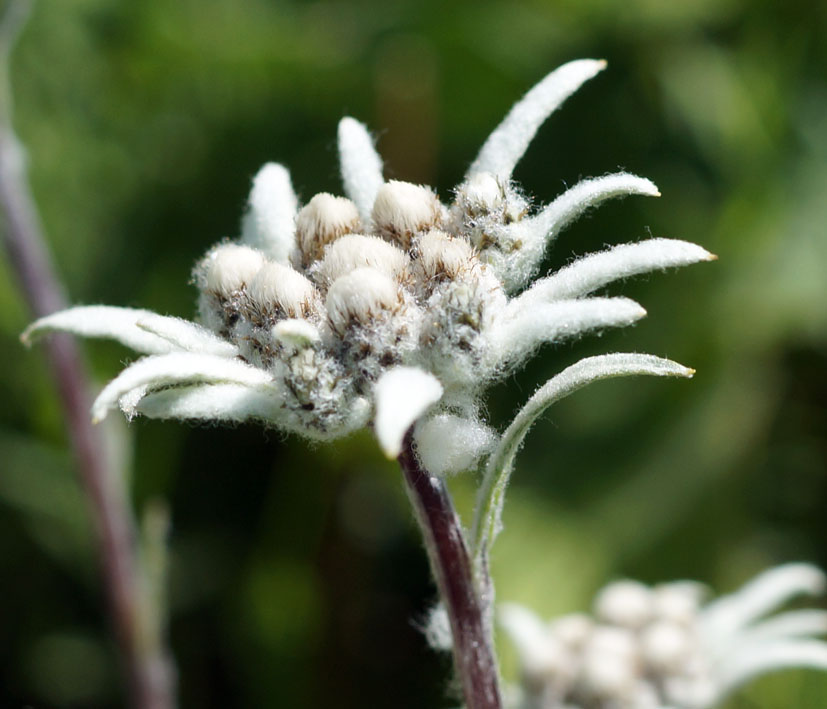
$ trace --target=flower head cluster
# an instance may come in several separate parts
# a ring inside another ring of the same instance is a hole
[[[629,299],[592,295],[613,280],[656,269],[712,259],[703,248],[678,240],[652,239],[589,255],[527,287],[539,268],[548,244],[577,215],[606,199],[627,194],[659,195],[651,181],[623,172],[581,182],[536,211],[512,181],[513,170],[541,123],[574,91],[603,68],[604,62],[580,59],[554,71],[517,103],[484,145],[450,203],[445,205],[429,187],[383,179],[381,162],[365,126],[347,117],[339,125],[339,148],[345,197],[319,193],[300,207],[285,167],[267,163],[254,179],[240,240],[217,243],[197,265],[193,276],[199,291],[199,324],[138,310],[103,306],[79,307],[38,320],[24,337],[53,330],[112,337],[145,354],[106,386],[93,406],[96,419],[114,407],[152,417],[240,421],[252,419],[317,439],[331,439],[372,423],[385,452],[396,456],[407,428],[427,411],[416,435],[445,454],[428,464],[435,473],[470,467],[492,438],[477,417],[480,389],[522,363],[541,343],[556,342],[596,329],[629,325],[646,314],[642,307]]]
[[[574,614],[545,623],[522,605],[502,604],[499,621],[518,651],[522,682],[516,706],[526,709],[700,709],[713,706],[752,677],[783,668],[810,667],[827,671],[827,643],[812,637],[827,634],[827,610],[795,610],[765,617],[794,596],[824,594],[827,579],[821,571],[807,564],[789,564],[766,571],[735,593],[704,604],[705,588],[694,582],[668,583],[651,588],[633,581],[618,581],[601,590],[594,604],[594,615]]]

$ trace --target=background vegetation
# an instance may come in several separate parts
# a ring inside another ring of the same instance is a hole
[[[642,300],[650,316],[634,329],[544,350],[531,366],[491,393],[490,418],[500,425],[551,375],[584,355],[613,350],[645,351],[670,357],[699,370],[693,382],[632,380],[599,384],[558,405],[533,432],[519,460],[493,567],[500,599],[524,601],[549,614],[585,608],[594,591],[612,577],[629,575],[650,582],[692,576],[727,592],[767,565],[803,558],[827,567],[827,375],[827,198],[827,5],[810,0],[752,2],[748,0],[594,0],[322,1],[209,0],[41,0],[18,48],[14,76],[17,130],[29,149],[32,178],[54,254],[73,302],[140,306],[187,317],[193,312],[192,264],[215,240],[236,234],[251,176],[266,159],[287,163],[302,197],[339,188],[335,150],[336,121],[348,113],[376,128],[389,175],[436,185],[445,198],[484,139],[514,101],[549,70],[574,57],[606,57],[610,69],[584,88],[542,129],[516,175],[538,201],[548,200],[579,178],[624,168],[654,179],[665,196],[613,203],[567,230],[547,258],[550,269],[583,252],[653,234],[697,241],[721,256],[718,263],[622,284],[614,290]],[[171,634],[183,707],[443,707],[448,663],[429,652],[415,626],[434,594],[398,474],[367,434],[318,448],[252,427],[218,428],[140,421],[113,424],[139,516],[163,500],[171,510]],[[24,352],[17,337],[29,320],[6,262],[0,258],[0,638],[0,706],[119,707],[118,677],[86,518],[55,397],[40,351]],[[760,680],[728,706],[770,709],[827,706],[827,678],[804,671]],[[84,345],[101,383],[131,355],[113,344]],[[466,508],[473,482],[458,478],[453,485]]]

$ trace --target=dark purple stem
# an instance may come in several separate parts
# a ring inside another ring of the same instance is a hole
[[[141,577],[136,557],[136,536],[132,514],[120,481],[108,463],[101,435],[91,424],[88,379],[83,363],[72,337],[56,334],[44,344],[65,415],[68,431],[95,529],[110,612],[128,681],[131,704],[137,709],[168,709],[174,706],[171,665],[163,652],[148,652],[141,624]],[[0,206],[6,215],[2,234],[11,267],[19,279],[22,292],[33,314],[40,317],[65,307],[65,300],[46,246],[37,212],[29,189],[23,152],[11,127],[8,103],[0,110]],[[3,60],[7,61],[9,47],[3,47]]]
[[[447,612],[452,633],[455,668],[461,683],[467,709],[502,709],[498,683],[498,671],[483,605],[474,583],[470,559],[463,532],[449,492],[441,479],[430,475],[419,464],[412,447],[412,435],[410,430],[406,436],[403,451],[398,458],[423,536],[440,596]]]

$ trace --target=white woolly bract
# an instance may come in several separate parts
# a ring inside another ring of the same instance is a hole
[[[488,459],[485,475],[479,491],[471,538],[472,551],[476,563],[480,564],[501,528],[501,518],[505,492],[512,472],[514,458],[531,426],[552,404],[593,382],[614,377],[642,375],[692,377],[694,371],[675,362],[650,355],[619,353],[586,358],[567,368],[544,384],[528,401],[505,431]]]
[[[277,309],[292,318],[305,314],[310,308],[316,296],[316,290],[313,284],[305,277],[289,266],[274,262],[270,262],[261,268],[249,285],[247,292],[250,301],[256,306],[264,311]]]
[[[703,620],[704,632],[711,637],[728,635],[744,627],[798,595],[818,595],[823,593],[827,587],[827,578],[821,570],[809,564],[795,563],[775,567],[761,574],[739,590],[712,603],[705,610]]]
[[[492,361],[498,366],[521,361],[534,349],[544,342],[556,342],[579,335],[587,331],[609,327],[617,327],[629,325],[645,316],[646,312],[639,304],[627,298],[591,298],[580,300],[569,300],[543,304],[536,307],[522,308],[519,302],[513,301],[496,320],[489,337]]]
[[[138,327],[138,323],[143,319],[158,316],[152,311],[101,305],[78,306],[43,317],[28,326],[21,336],[21,340],[28,345],[49,332],[65,332],[85,337],[113,339],[136,351],[147,354],[161,354],[173,351],[177,348],[170,340]]]
[[[767,644],[760,644],[742,648],[742,652],[735,656],[730,656],[721,668],[720,686],[714,703],[720,702],[729,694],[749,680],[761,675],[786,669],[805,668],[827,671],[827,643],[816,640],[791,640]]]
[[[288,319],[278,322],[272,329],[272,334],[275,339],[283,344],[287,344],[296,347],[306,346],[312,343],[319,341],[321,337],[319,331],[314,325],[307,321],[302,319]]]
[[[400,454],[405,434],[410,427],[427,409],[441,398],[443,390],[439,381],[431,374],[421,369],[410,367],[396,367],[385,372],[376,383],[374,391],[375,409],[374,428],[380,447],[389,459],[395,458]]]
[[[338,278],[351,272],[360,267],[369,267],[395,278],[399,278],[405,270],[410,260],[405,252],[381,238],[356,234],[344,235],[326,248],[324,258],[313,268],[313,275],[320,283],[328,285]]]
[[[345,117],[340,121],[338,129],[338,142],[341,171],[345,194],[356,204],[364,224],[369,223],[374,202],[378,191],[384,181],[382,173],[382,161],[374,147],[373,141],[366,127],[361,123],[350,117]]]
[[[234,357],[238,355],[238,348],[226,340],[217,336],[210,330],[202,326],[180,318],[160,315],[149,312],[138,320],[136,324],[138,328],[166,340],[171,345],[170,350],[179,350],[228,357]]]
[[[490,428],[475,420],[449,414],[438,414],[420,422],[415,429],[415,440],[417,456],[424,468],[431,474],[440,476],[474,469],[479,459],[490,447],[495,439],[495,434]]]
[[[306,266],[322,257],[326,246],[345,234],[358,231],[360,226],[360,217],[356,206],[351,200],[326,193],[318,193],[299,212],[296,218],[296,239],[301,255],[302,266]]]
[[[827,611],[806,609],[790,611],[764,619],[745,629],[741,634],[743,638],[739,643],[750,644],[775,640],[786,640],[809,635],[827,635]]]
[[[195,272],[196,278],[203,288],[221,295],[227,296],[249,284],[257,273],[266,263],[266,258],[262,252],[249,246],[230,243],[222,243],[210,250],[205,257],[197,266]]]
[[[266,163],[259,171],[254,178],[248,201],[248,207],[242,223],[242,241],[247,244],[262,251],[270,258],[281,263],[287,263],[295,245],[295,220],[298,203],[288,171],[284,166],[274,163]]]
[[[407,247],[413,234],[436,226],[441,217],[441,206],[436,196],[430,188],[405,182],[391,180],[381,186],[376,196],[372,213],[373,223],[377,230],[386,238]]]
[[[172,418],[190,420],[241,422],[252,419],[274,422],[282,416],[283,397],[281,392],[277,387],[270,385],[255,387],[237,384],[202,384],[198,385],[166,389],[143,396],[136,404],[135,408],[137,412],[150,418],[163,419]]]
[[[326,307],[331,324],[339,332],[343,332],[352,320],[367,324],[385,311],[390,310],[400,303],[398,285],[390,278],[374,268],[359,268],[333,282],[327,294]]]
[[[577,298],[589,294],[613,281],[656,270],[692,264],[697,262],[713,260],[714,256],[700,246],[684,241],[659,238],[631,244],[623,244],[604,251],[578,258],[575,262],[550,276],[536,282],[527,290],[513,301],[513,308],[532,308],[541,303],[564,299]]]
[[[552,72],[536,85],[516,104],[486,141],[468,171],[467,175],[486,172],[499,176],[509,177],[542,123],[573,93],[584,83],[605,68],[606,62],[601,60],[583,59],[567,63]]]
[[[567,225],[588,209],[610,199],[629,195],[660,196],[658,188],[650,180],[627,173],[618,173],[581,181],[556,198],[538,214],[525,220],[529,227],[529,231],[533,238],[541,239],[545,242],[553,238]]]
[[[239,360],[194,353],[172,353],[147,357],[139,360],[125,369],[103,389],[93,404],[92,409],[93,420],[100,421],[105,417],[109,409],[115,407],[124,394],[140,387],[158,388],[173,385],[200,382],[227,382],[251,386],[260,386],[272,382],[272,376],[265,371],[246,364]]]

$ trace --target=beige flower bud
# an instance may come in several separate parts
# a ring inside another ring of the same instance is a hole
[[[458,273],[470,267],[473,259],[473,250],[469,242],[462,238],[456,238],[438,230],[431,230],[425,233],[417,240],[418,262],[426,278],[430,279],[445,276],[452,278],[456,277]]]
[[[266,259],[262,252],[251,247],[236,244],[226,243],[217,246],[209,251],[196,268],[195,273],[196,278],[202,288],[225,297],[243,288],[250,283],[255,275],[266,264]]]
[[[378,233],[387,240],[399,245],[408,251],[413,234],[438,226],[442,217],[442,206],[434,193],[429,188],[401,181],[389,181],[380,188],[374,203],[372,217]]]
[[[613,583],[604,588],[598,595],[595,601],[595,614],[601,621],[629,628],[639,628],[651,619],[654,611],[653,592],[646,586],[638,582],[629,580],[621,580]]]
[[[305,267],[322,258],[326,246],[345,234],[356,232],[360,227],[360,220],[356,205],[348,199],[325,193],[318,193],[299,212],[296,218],[296,238],[300,256],[301,265]]]
[[[341,237],[326,249],[324,257],[312,273],[319,284],[327,285],[358,268],[369,267],[395,279],[401,279],[409,262],[409,257],[400,249],[377,237],[353,234]]]
[[[457,195],[458,201],[466,213],[473,216],[489,213],[503,207],[505,203],[505,192],[502,185],[493,174],[486,172],[472,174],[459,189]]]
[[[292,268],[279,263],[271,262],[262,267],[252,280],[247,290],[251,305],[265,315],[295,318],[305,316],[312,309],[316,294],[316,289],[310,281]]]
[[[343,333],[351,322],[355,321],[365,324],[387,312],[395,309],[401,301],[397,283],[388,276],[373,268],[359,268],[334,281],[327,294],[326,307],[331,324],[336,332]]]

